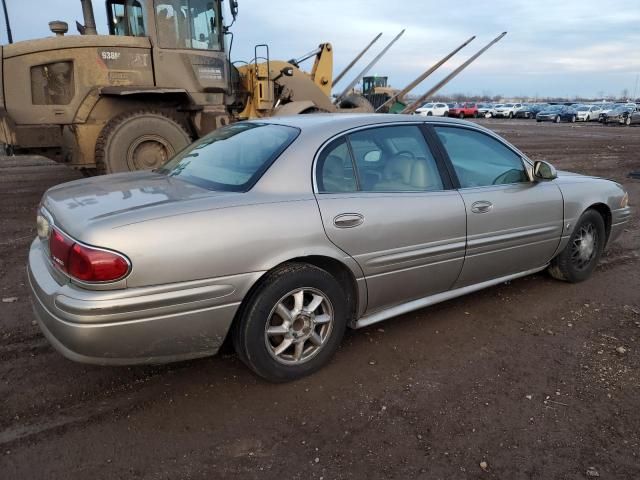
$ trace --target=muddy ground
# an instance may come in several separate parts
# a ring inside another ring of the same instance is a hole
[[[24,268],[29,243],[35,234],[35,209],[45,188],[80,176],[69,169],[35,158],[17,157],[0,159],[0,297],[17,301],[0,304],[0,479],[122,479],[278,478],[571,479],[640,479],[640,209],[620,242],[612,247],[591,279],[580,285],[562,284],[541,273],[348,334],[334,360],[318,374],[294,383],[274,386],[254,377],[233,354],[161,367],[103,368],[72,363],[53,351],[35,326],[29,302]],[[595,124],[558,125],[512,120],[481,120],[536,159],[547,159],[560,168],[613,178],[627,186],[633,205],[640,206],[640,181],[627,178],[628,171],[640,169],[640,127],[605,127]]]

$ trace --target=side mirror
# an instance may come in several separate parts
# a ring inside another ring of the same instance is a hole
[[[557,178],[557,172],[555,168],[549,163],[545,161],[537,161],[534,163],[533,172],[534,178],[538,180],[552,180]]]

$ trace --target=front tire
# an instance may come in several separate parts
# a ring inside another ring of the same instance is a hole
[[[323,269],[307,264],[290,263],[282,266],[267,274],[261,282],[261,286],[252,293],[240,313],[239,322],[233,329],[233,343],[236,351],[244,363],[259,376],[271,382],[282,382],[291,381],[313,373],[326,364],[337,350],[346,329],[348,313],[347,302],[344,289],[334,277]]]
[[[461,119],[464,119],[465,118],[465,114],[462,112],[457,116]]]
[[[561,117],[558,115],[557,115],[554,120],[555,123],[560,123],[561,121]]]
[[[575,123],[576,121],[576,117],[574,114],[571,118],[571,123]]]
[[[631,117],[629,116],[627,116],[624,121],[624,123],[626,126],[630,126],[631,124]]]
[[[114,173],[157,168],[163,165],[178,152],[191,143],[191,138],[185,129],[178,121],[158,111],[137,111],[124,113],[115,117],[108,122],[102,130],[97,140],[95,148],[95,155],[96,165],[100,173]]]
[[[586,280],[594,270],[604,249],[606,237],[605,223],[602,216],[595,210],[589,208],[580,218],[566,246],[560,254],[553,259],[548,271],[556,279],[574,283]]]

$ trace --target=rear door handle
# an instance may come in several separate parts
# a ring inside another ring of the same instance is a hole
[[[338,228],[352,228],[361,225],[364,221],[364,216],[360,214],[356,213],[344,213],[336,216],[333,221],[334,225]]]
[[[487,201],[478,201],[473,203],[471,207],[471,211],[474,213],[486,213],[490,212],[493,208],[493,204],[491,202]]]

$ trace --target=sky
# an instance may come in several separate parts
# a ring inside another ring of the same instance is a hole
[[[617,0],[613,2],[598,0],[384,0],[325,0],[319,1],[239,0],[239,16],[232,29],[235,36],[231,60],[250,60],[253,56],[253,45],[261,43],[269,43],[271,58],[284,60],[299,57],[326,41],[334,46],[334,73],[338,72],[381,31],[385,34],[334,90],[339,92],[401,29],[406,29],[405,34],[372,70],[371,74],[388,75],[391,85],[400,89],[472,35],[478,37],[414,91],[419,93],[428,89],[503,31],[509,33],[438,93],[540,97],[552,96],[573,97],[620,96],[625,89],[632,95],[640,96],[640,51],[640,0]],[[53,19],[68,21],[71,32],[75,33],[75,20],[83,21],[79,0],[6,0],[15,42],[50,35],[47,23]],[[103,0],[93,0],[99,33],[106,34],[106,14]],[[2,43],[6,43],[5,24],[0,20]],[[227,0],[224,13],[229,17]],[[310,69],[311,63],[301,65]]]

